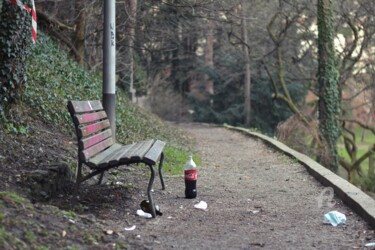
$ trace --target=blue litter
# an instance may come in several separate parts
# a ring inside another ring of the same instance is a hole
[[[340,224],[345,224],[346,222],[346,216],[343,214],[337,211],[330,211],[330,212],[324,215],[323,222],[325,224],[330,224],[335,227]]]

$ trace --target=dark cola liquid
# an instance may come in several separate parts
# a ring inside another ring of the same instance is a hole
[[[196,198],[197,194],[196,183],[198,181],[194,180],[185,180],[185,197],[190,199],[192,198]]]

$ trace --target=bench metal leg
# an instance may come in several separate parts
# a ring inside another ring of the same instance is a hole
[[[80,185],[82,177],[82,164],[83,166],[82,162],[78,162],[76,172],[76,180],[73,193],[75,197],[78,193],[79,185]]]
[[[160,158],[158,170],[161,183],[162,186],[162,190],[165,190],[165,186],[162,173],[163,162],[164,158],[164,154],[162,151]]]
[[[151,213],[153,218],[157,217],[156,216],[155,204],[154,204],[151,191],[152,189],[153,184],[155,176],[155,172],[154,167],[153,165],[149,165],[151,173],[151,175],[148,186],[147,193],[149,202],[150,202],[152,212],[151,210]]]
[[[99,186],[101,184],[104,176],[104,170],[100,175],[98,183]]]
[[[77,183],[81,180],[82,176],[82,164],[83,166],[82,162],[78,162],[76,172],[76,183]]]
[[[74,190],[75,188],[74,193],[77,193],[78,191],[79,184],[81,183],[82,175],[82,164],[83,166],[82,162],[78,162],[76,174],[76,184],[74,188]]]

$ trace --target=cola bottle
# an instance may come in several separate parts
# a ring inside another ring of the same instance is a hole
[[[185,197],[190,199],[192,198],[196,198],[197,194],[196,184],[197,180],[197,171],[195,162],[193,160],[192,156],[189,156],[189,160],[186,162],[184,170],[185,188]]]

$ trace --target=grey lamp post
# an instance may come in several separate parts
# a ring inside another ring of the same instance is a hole
[[[111,124],[112,134],[114,140],[115,140],[116,122],[115,108],[116,104],[115,84],[116,52],[116,40],[115,5],[115,0],[104,0],[104,24],[103,47],[103,106],[107,114]]]

